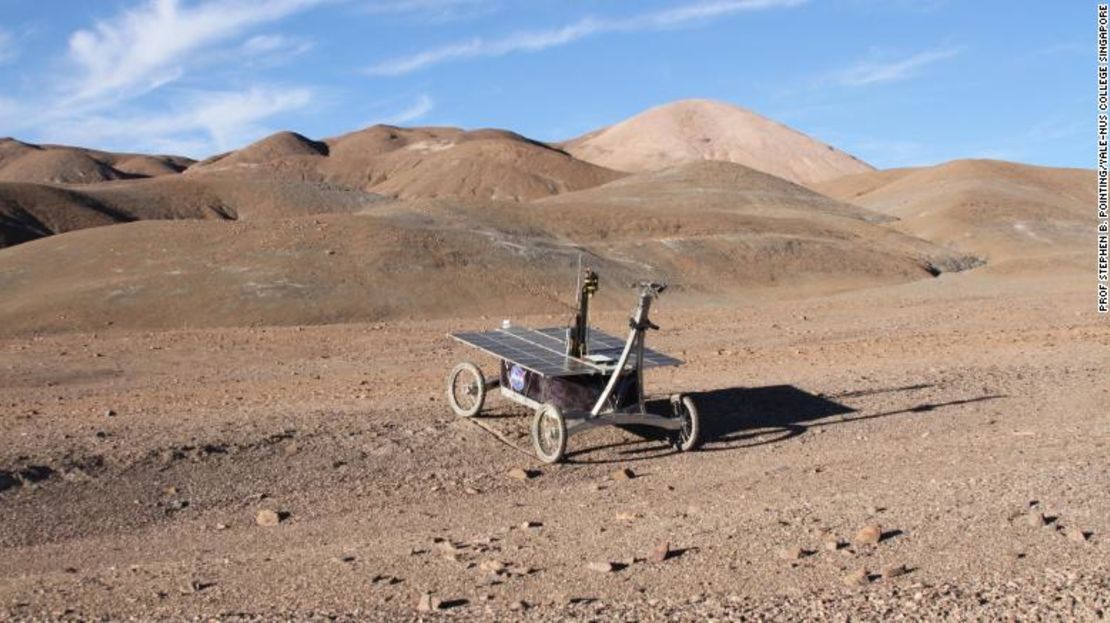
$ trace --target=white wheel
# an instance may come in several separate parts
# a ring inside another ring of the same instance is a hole
[[[479,368],[471,362],[462,362],[455,366],[449,375],[447,385],[447,396],[451,407],[456,414],[462,417],[471,417],[475,415],[482,409],[486,393],[485,379]]]
[[[532,439],[537,458],[546,463],[556,463],[562,460],[565,453],[567,441],[567,434],[565,420],[560,410],[555,405],[547,403],[537,411],[532,423]]]
[[[678,450],[684,452],[696,450],[702,444],[699,413],[691,397],[679,394],[671,397],[672,417],[682,420],[682,429],[670,432],[670,439],[673,446]]]

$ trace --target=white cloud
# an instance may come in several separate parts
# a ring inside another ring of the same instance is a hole
[[[148,0],[144,4],[98,22],[90,29],[80,30],[72,34],[69,40],[69,57],[79,70],[72,92],[73,99],[80,102],[94,100],[108,96],[124,97],[149,91],[181,77],[186,71],[188,63],[208,46],[240,35],[251,27],[277,20],[318,5],[329,0],[208,0],[199,4],[183,5],[180,0]]]
[[[900,60],[888,61],[865,61],[830,75],[828,81],[841,86],[860,86],[904,80],[910,77],[923,67],[954,58],[962,52],[959,48],[945,47],[918,53]]]
[[[311,104],[313,92],[305,88],[284,89],[257,86],[243,91],[208,91],[191,93],[166,111],[152,114],[141,110],[126,109],[119,112],[85,114],[66,119],[50,126],[38,140],[97,146],[108,149],[139,150],[176,153],[200,157],[242,146],[274,130],[264,125],[264,121],[279,114],[302,108]]]
[[[13,60],[17,57],[18,53],[15,43],[14,38],[10,32],[0,29],[0,64],[4,64]]]
[[[628,32],[675,27],[697,21],[707,20],[739,12],[791,7],[802,4],[808,0],[703,0],[686,6],[624,18],[609,19],[586,17],[574,23],[551,29],[515,33],[502,38],[487,40],[480,37],[380,62],[366,69],[368,73],[376,75],[401,75],[455,59],[501,56],[516,52],[532,52],[567,44],[587,37],[610,32]]]
[[[402,125],[422,118],[435,108],[435,103],[433,99],[426,94],[421,94],[414,103],[404,109],[386,117],[373,121],[370,125],[377,123],[391,125]]]
[[[497,0],[374,0],[361,5],[364,12],[374,14],[413,14],[430,15],[440,18],[447,18],[486,12],[492,9],[497,4]]]

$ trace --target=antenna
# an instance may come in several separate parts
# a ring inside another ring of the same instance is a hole
[[[582,268],[582,252],[579,250],[577,262],[576,280],[576,284],[574,292],[575,300],[578,296],[581,288]]]

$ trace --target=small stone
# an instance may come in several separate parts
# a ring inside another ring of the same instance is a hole
[[[225,530],[229,527],[225,524],[221,523],[216,523],[218,524],[215,524],[214,528],[219,531]]]
[[[270,527],[279,525],[282,520],[281,515],[277,512],[269,509],[259,510],[256,516],[256,524],[260,526]]]
[[[117,415],[116,411],[112,409],[107,409],[105,412],[105,416],[108,417],[113,417]]]
[[[477,495],[481,493],[482,492],[478,489],[473,487],[466,487],[464,491],[467,495]]]
[[[906,574],[907,570],[905,566],[901,564],[890,564],[892,565],[887,565],[882,568],[880,573],[883,579],[888,579],[898,577]]]
[[[506,473],[511,478],[522,481],[526,481],[534,477],[535,473],[531,471],[520,468],[513,468]]]
[[[1034,511],[1026,515],[1025,520],[1030,527],[1043,527],[1047,522],[1043,513]]]
[[[837,551],[841,547],[841,543],[838,538],[832,535],[828,535],[823,541],[823,546],[825,550],[830,551]]]
[[[509,611],[524,611],[529,607],[527,603],[521,600],[517,600],[510,603],[508,607]]]
[[[882,533],[882,527],[878,524],[869,524],[858,530],[853,539],[854,543],[858,545],[871,545],[880,543]]]
[[[431,594],[431,593],[426,592],[421,595],[416,608],[420,612],[429,612],[439,610],[441,606],[441,600]]]
[[[1073,542],[1082,543],[1086,543],[1089,537],[1088,533],[1087,533],[1082,530],[1074,528],[1070,528],[1072,529],[1067,530],[1067,538]]]
[[[842,583],[848,586],[862,586],[869,583],[869,576],[867,570],[863,568],[860,568],[852,572],[842,578]]]
[[[532,521],[526,521],[521,523],[519,527],[526,530],[531,529],[541,528],[543,526],[542,522]]]
[[[631,469],[627,468],[623,468],[616,471],[611,474],[610,478],[615,481],[621,481],[630,480],[636,477],[636,475]]]
[[[661,563],[665,561],[670,557],[671,553],[669,542],[663,542],[657,546],[648,554],[647,559],[649,562],[656,563]]]
[[[624,511],[620,511],[615,514],[615,519],[619,521],[634,521],[639,516],[635,513]]]
[[[479,565],[479,568],[483,571],[490,573],[502,573],[506,567],[504,563],[495,559],[483,560]]]
[[[586,565],[589,570],[601,573],[608,573],[614,571],[615,569],[614,565],[610,562],[591,562]]]
[[[802,547],[796,546],[790,546],[779,551],[779,557],[783,559],[792,561],[801,559],[805,553]]]

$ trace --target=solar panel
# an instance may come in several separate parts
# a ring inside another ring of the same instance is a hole
[[[589,353],[610,356],[614,361],[618,360],[627,340],[606,333],[591,326],[588,330],[588,343]],[[654,367],[677,366],[683,364],[681,360],[664,354],[645,347],[643,353],[645,369]],[[557,338],[565,353],[565,328],[553,327],[554,328],[538,329],[539,332]],[[635,354],[633,352],[631,361],[635,364]]]
[[[566,376],[582,374],[595,374],[607,371],[604,367],[566,355],[566,327],[559,327],[536,330],[516,326],[484,332],[462,332],[449,335],[453,338],[497,357],[511,361],[529,370],[547,376]],[[589,328],[590,354],[606,355],[616,362],[624,348],[624,341],[593,328]],[[644,348],[644,367],[681,365],[680,360]]]

